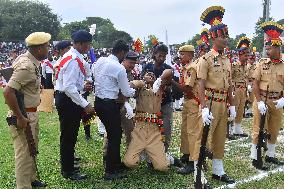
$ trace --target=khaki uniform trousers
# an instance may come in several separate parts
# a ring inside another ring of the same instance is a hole
[[[233,103],[236,109],[236,114],[235,123],[240,124],[243,118],[245,102],[246,102],[246,90],[243,88],[236,88],[235,93],[234,99]]]
[[[134,127],[134,123],[133,119],[129,119],[125,117],[126,113],[126,110],[124,106],[123,106],[120,111],[121,113],[121,126],[125,135],[126,139],[126,145],[128,146],[130,144],[131,138],[131,132],[133,131]]]
[[[222,159],[224,156],[224,150],[226,138],[227,130],[227,117],[228,119],[227,111],[227,107],[225,102],[217,102],[213,101],[212,104],[211,112],[212,112],[214,118],[210,126],[210,129],[207,141],[207,145],[209,152],[210,150],[213,154],[213,159]],[[197,161],[199,157],[200,148],[203,130],[203,125],[202,118],[199,124],[199,131],[200,131],[196,141],[194,150],[194,154],[192,157],[194,161]],[[209,106],[209,101],[208,103],[208,108]]]
[[[24,130],[22,129],[18,129],[14,126],[10,126],[10,131],[12,136],[15,155],[15,169],[16,181],[17,189],[32,189],[31,182],[35,181],[37,179],[36,174],[36,170],[35,165],[33,159],[30,155],[27,141]],[[29,123],[31,127],[32,132],[36,147],[38,150],[38,143],[39,123],[38,125],[39,117],[38,112],[28,112],[27,114],[28,118],[31,122]]]
[[[181,137],[181,145],[180,149],[181,153],[185,154],[189,154],[193,155],[194,153],[195,144],[196,140],[198,137],[200,130],[199,122],[201,121],[201,116],[199,112],[199,105],[197,101],[193,99],[185,99],[183,106],[182,115]]]
[[[255,93],[251,92],[250,91],[248,99],[250,102],[252,104],[254,100],[254,94]]]
[[[140,161],[140,155],[142,151],[145,151],[152,163],[154,168],[155,169],[159,171],[167,171],[169,168],[169,162],[166,157],[164,143],[163,143],[161,134],[157,125],[152,123],[138,122],[137,122],[135,127],[131,134],[131,141],[128,148],[123,160],[124,164],[128,167],[132,168],[137,167]]]
[[[275,144],[276,143],[280,128],[281,128],[282,122],[282,117],[283,109],[276,109],[275,104],[274,106],[273,100],[268,100],[267,105],[268,109],[267,110],[265,125],[265,128],[270,135],[271,133],[271,137],[269,141],[268,139],[268,143],[273,144]],[[253,144],[257,144],[258,142],[258,137],[260,125],[260,119],[261,117],[258,108],[256,100],[255,100],[253,104],[253,110],[254,114],[253,121],[252,138],[252,142]]]

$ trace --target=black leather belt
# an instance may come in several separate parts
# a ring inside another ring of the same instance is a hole
[[[97,97],[95,97],[95,101],[99,101],[108,102],[117,102],[117,100],[115,99],[104,98],[104,99]]]

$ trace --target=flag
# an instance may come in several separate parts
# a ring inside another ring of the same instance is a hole
[[[172,59],[171,55],[170,48],[168,40],[168,38],[167,29],[165,35],[166,33],[166,45],[168,48],[168,53],[166,57],[166,64],[170,65],[171,67],[172,65]]]
[[[94,52],[94,48],[90,48],[89,52],[90,54],[90,58],[92,65],[95,61],[96,63],[97,58],[96,60],[96,56]]]

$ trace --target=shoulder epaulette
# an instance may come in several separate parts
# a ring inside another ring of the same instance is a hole
[[[214,55],[211,53],[213,52],[210,52],[206,53],[203,57],[203,59],[207,60],[209,58]]]

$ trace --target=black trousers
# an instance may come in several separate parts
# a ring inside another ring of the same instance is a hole
[[[80,125],[81,118],[82,116],[83,108],[74,103],[65,93],[60,93],[56,92],[55,95],[55,104],[58,112],[60,124],[60,133],[61,131],[60,140],[60,151],[61,167],[61,171],[66,172],[70,172],[74,171],[74,150],[77,139],[78,132]]]
[[[46,73],[46,78],[44,82],[44,88],[47,89],[53,89],[54,87],[52,80],[52,75],[54,74],[50,73]]]
[[[116,173],[116,172],[119,168],[121,166],[120,147],[122,135],[121,121],[120,110],[120,105],[115,102],[115,100],[104,100],[97,97],[96,96],[95,103],[95,108],[97,115],[105,126],[107,134],[108,143],[106,155],[106,165],[105,172],[108,173]]]

